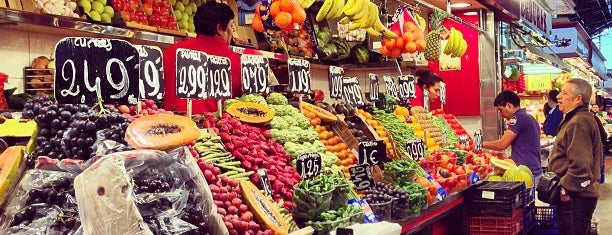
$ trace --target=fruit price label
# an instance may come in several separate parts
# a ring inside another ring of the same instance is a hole
[[[423,96],[424,98],[423,105],[424,103],[423,107],[425,111],[425,112],[429,112],[430,108],[429,93],[427,90],[423,90]]]
[[[358,146],[358,164],[375,165],[381,164],[388,161],[386,150],[386,146],[383,140],[377,140],[379,141],[374,141],[360,142]]]
[[[397,87],[395,82],[394,77],[390,76],[383,76],[383,78],[385,85],[385,91],[387,96],[397,97],[398,92],[397,91]]]
[[[207,57],[207,82],[205,87],[209,97],[215,99],[227,99],[232,97],[231,84],[231,64],[230,59],[226,57],[209,55]]]
[[[379,78],[377,74],[370,73],[369,76],[369,97],[368,97],[370,101],[378,101],[379,97]]]
[[[440,100],[442,104],[446,104],[446,84],[443,82],[441,82],[440,85]]]
[[[423,141],[420,139],[408,139],[406,143],[406,149],[413,159],[417,161],[424,158],[424,153],[425,149]]]
[[[241,70],[242,77],[241,75],[242,92],[245,94],[264,94],[268,93],[268,87],[269,75],[268,71],[269,67],[269,63],[268,59],[262,56],[254,55],[241,55]]]
[[[398,77],[399,93],[399,98],[416,98],[415,77],[411,75],[404,75]]]
[[[300,94],[310,94],[311,78],[310,69],[310,65],[309,61],[303,59],[289,58],[288,60],[289,82],[289,91],[293,93]]]
[[[320,153],[307,153],[299,156],[296,160],[296,169],[297,171],[303,179],[310,178],[314,177],[320,174],[322,170],[322,159]]]
[[[126,41],[117,39],[112,39],[77,37],[66,37],[57,43],[55,49],[56,71],[54,79],[54,88],[55,98],[58,103],[87,104],[97,103],[99,97],[105,102],[110,103],[137,104],[139,75],[139,54],[135,47]]]
[[[344,74],[344,69],[340,67],[334,66],[329,66],[329,81],[330,97],[336,99],[341,99],[343,95],[342,91],[342,87]]]
[[[176,52],[176,96],[182,98],[189,98],[204,99],[209,97],[205,89],[207,81],[207,54],[200,51],[179,48]]]
[[[358,79],[355,77],[347,77],[343,78],[342,83],[343,97],[346,102],[354,106],[359,106],[364,105],[363,97],[362,94]]]
[[[474,150],[477,151],[482,151],[483,147],[483,140],[482,131],[481,129],[477,129],[474,135]]]
[[[135,46],[138,51],[140,56],[139,67],[139,99],[146,99],[159,100],[163,98],[164,92],[164,87],[163,78],[164,80],[162,61],[162,52],[160,48],[155,46],[137,45]]]
[[[259,181],[264,192],[264,195],[268,196],[272,195],[271,188],[271,186],[267,172],[265,169],[258,169],[257,172],[259,179]]]
[[[374,181],[372,173],[372,167],[371,165],[361,164],[362,165],[357,165],[349,168],[349,172],[351,181],[352,181],[355,186],[355,189],[360,190],[364,190],[369,188],[373,186],[374,185]]]
[[[469,144],[469,138],[468,136],[464,134],[465,135],[460,135],[459,137],[459,141],[461,145],[468,146]]]

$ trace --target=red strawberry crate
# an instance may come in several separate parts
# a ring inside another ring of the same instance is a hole
[[[468,227],[470,235],[515,235],[523,229],[523,220],[524,218],[523,209],[519,208],[514,209],[512,217],[468,217]]]

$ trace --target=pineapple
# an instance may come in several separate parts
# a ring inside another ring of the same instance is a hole
[[[431,31],[427,34],[426,39],[426,45],[424,51],[424,58],[429,61],[434,61],[439,59],[441,53],[440,42],[440,35],[442,31],[441,24],[443,19],[447,18],[447,13],[443,11],[439,10],[434,10],[434,11],[430,18],[430,25]]]

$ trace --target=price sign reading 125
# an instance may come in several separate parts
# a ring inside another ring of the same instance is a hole
[[[209,97],[216,99],[224,99],[231,98],[232,93],[231,88],[231,63],[228,57],[214,56],[209,55],[207,58],[207,73],[208,81],[206,84],[206,90],[208,93]]]
[[[311,80],[310,69],[310,64],[307,60],[292,58],[288,58],[289,82],[289,91],[293,93],[302,94],[310,94],[310,84]]]
[[[179,48],[176,52],[176,96],[182,98],[193,98],[204,99],[208,97],[205,89],[207,81],[207,54],[200,51]]]
[[[377,165],[389,161],[387,157],[386,150],[386,146],[383,140],[376,141],[360,142],[358,146],[358,164]]]
[[[424,158],[424,150],[425,150],[423,141],[420,139],[409,139],[406,144],[406,148],[408,153],[410,154],[413,159],[417,161]]]
[[[379,98],[379,79],[378,75],[371,73],[369,75],[369,100],[372,101],[377,101]]]
[[[390,76],[383,76],[383,78],[385,85],[386,93],[384,93],[388,96],[397,97],[397,87],[395,82],[394,77]]]
[[[358,79],[355,77],[345,77],[342,81],[343,96],[346,102],[354,106],[359,106],[364,104],[364,102],[362,96],[361,88],[360,88]]]
[[[268,71],[269,67],[269,63],[268,59],[262,56],[254,55],[241,55],[242,83],[242,92],[245,94],[264,94],[268,92],[268,79],[269,75]]]
[[[319,153],[307,153],[299,156],[296,160],[296,169],[297,171],[303,179],[307,178],[311,178],[316,176],[320,174],[322,169],[322,159]]]
[[[355,166],[349,168],[349,172],[351,181],[352,181],[355,186],[355,189],[360,190],[364,190],[369,188],[373,186],[374,182],[372,174],[372,169],[371,171],[372,166],[363,164]]]
[[[483,148],[483,140],[482,131],[481,129],[477,129],[474,135],[474,150],[477,151],[481,151]]]
[[[54,87],[55,97],[58,103],[75,103],[92,104],[97,102],[100,96],[106,102],[112,103],[133,104],[137,103],[139,83],[139,54],[135,47],[126,41],[117,39],[88,38],[80,37],[68,37],[61,40],[55,46],[55,56],[57,69],[54,80]]]
[[[415,80],[414,76],[410,75],[406,75],[398,77],[399,89],[399,98],[416,98]]]
[[[136,47],[140,55],[139,68],[140,73],[139,90],[139,99],[150,99],[159,100],[163,98],[164,91],[162,57],[162,52],[159,47],[153,46],[137,45]]]
[[[342,90],[342,82],[344,73],[344,69],[340,67],[334,66],[329,66],[329,81],[330,97],[336,99],[341,99],[343,95]]]

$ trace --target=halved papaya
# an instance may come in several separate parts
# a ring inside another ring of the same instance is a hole
[[[265,105],[263,105],[251,102],[237,102],[232,104],[227,108],[226,112],[231,115],[238,118],[243,122],[250,123],[259,124],[268,122],[272,120],[274,116],[274,111],[273,111]]]
[[[20,168],[24,153],[24,146],[11,146],[4,151],[0,156],[0,203],[3,203],[11,189],[12,189],[19,179],[19,174]]]
[[[306,102],[301,102],[302,108],[311,112],[315,113],[315,115],[323,121],[334,122],[338,120],[337,116],[323,108],[310,104]]]
[[[272,204],[273,202],[262,194],[260,190],[252,183],[249,181],[240,181],[239,184],[242,194],[245,200],[245,202],[253,213],[256,220],[263,224],[267,228],[271,230],[276,234],[288,234],[289,227],[281,214],[275,208]]]
[[[189,118],[184,116],[168,114],[156,114],[144,116],[133,121],[127,128],[125,136],[126,141],[132,146],[137,149],[148,149],[165,150],[177,147],[182,146],[196,139],[200,136],[200,132],[195,122],[194,122]]]

